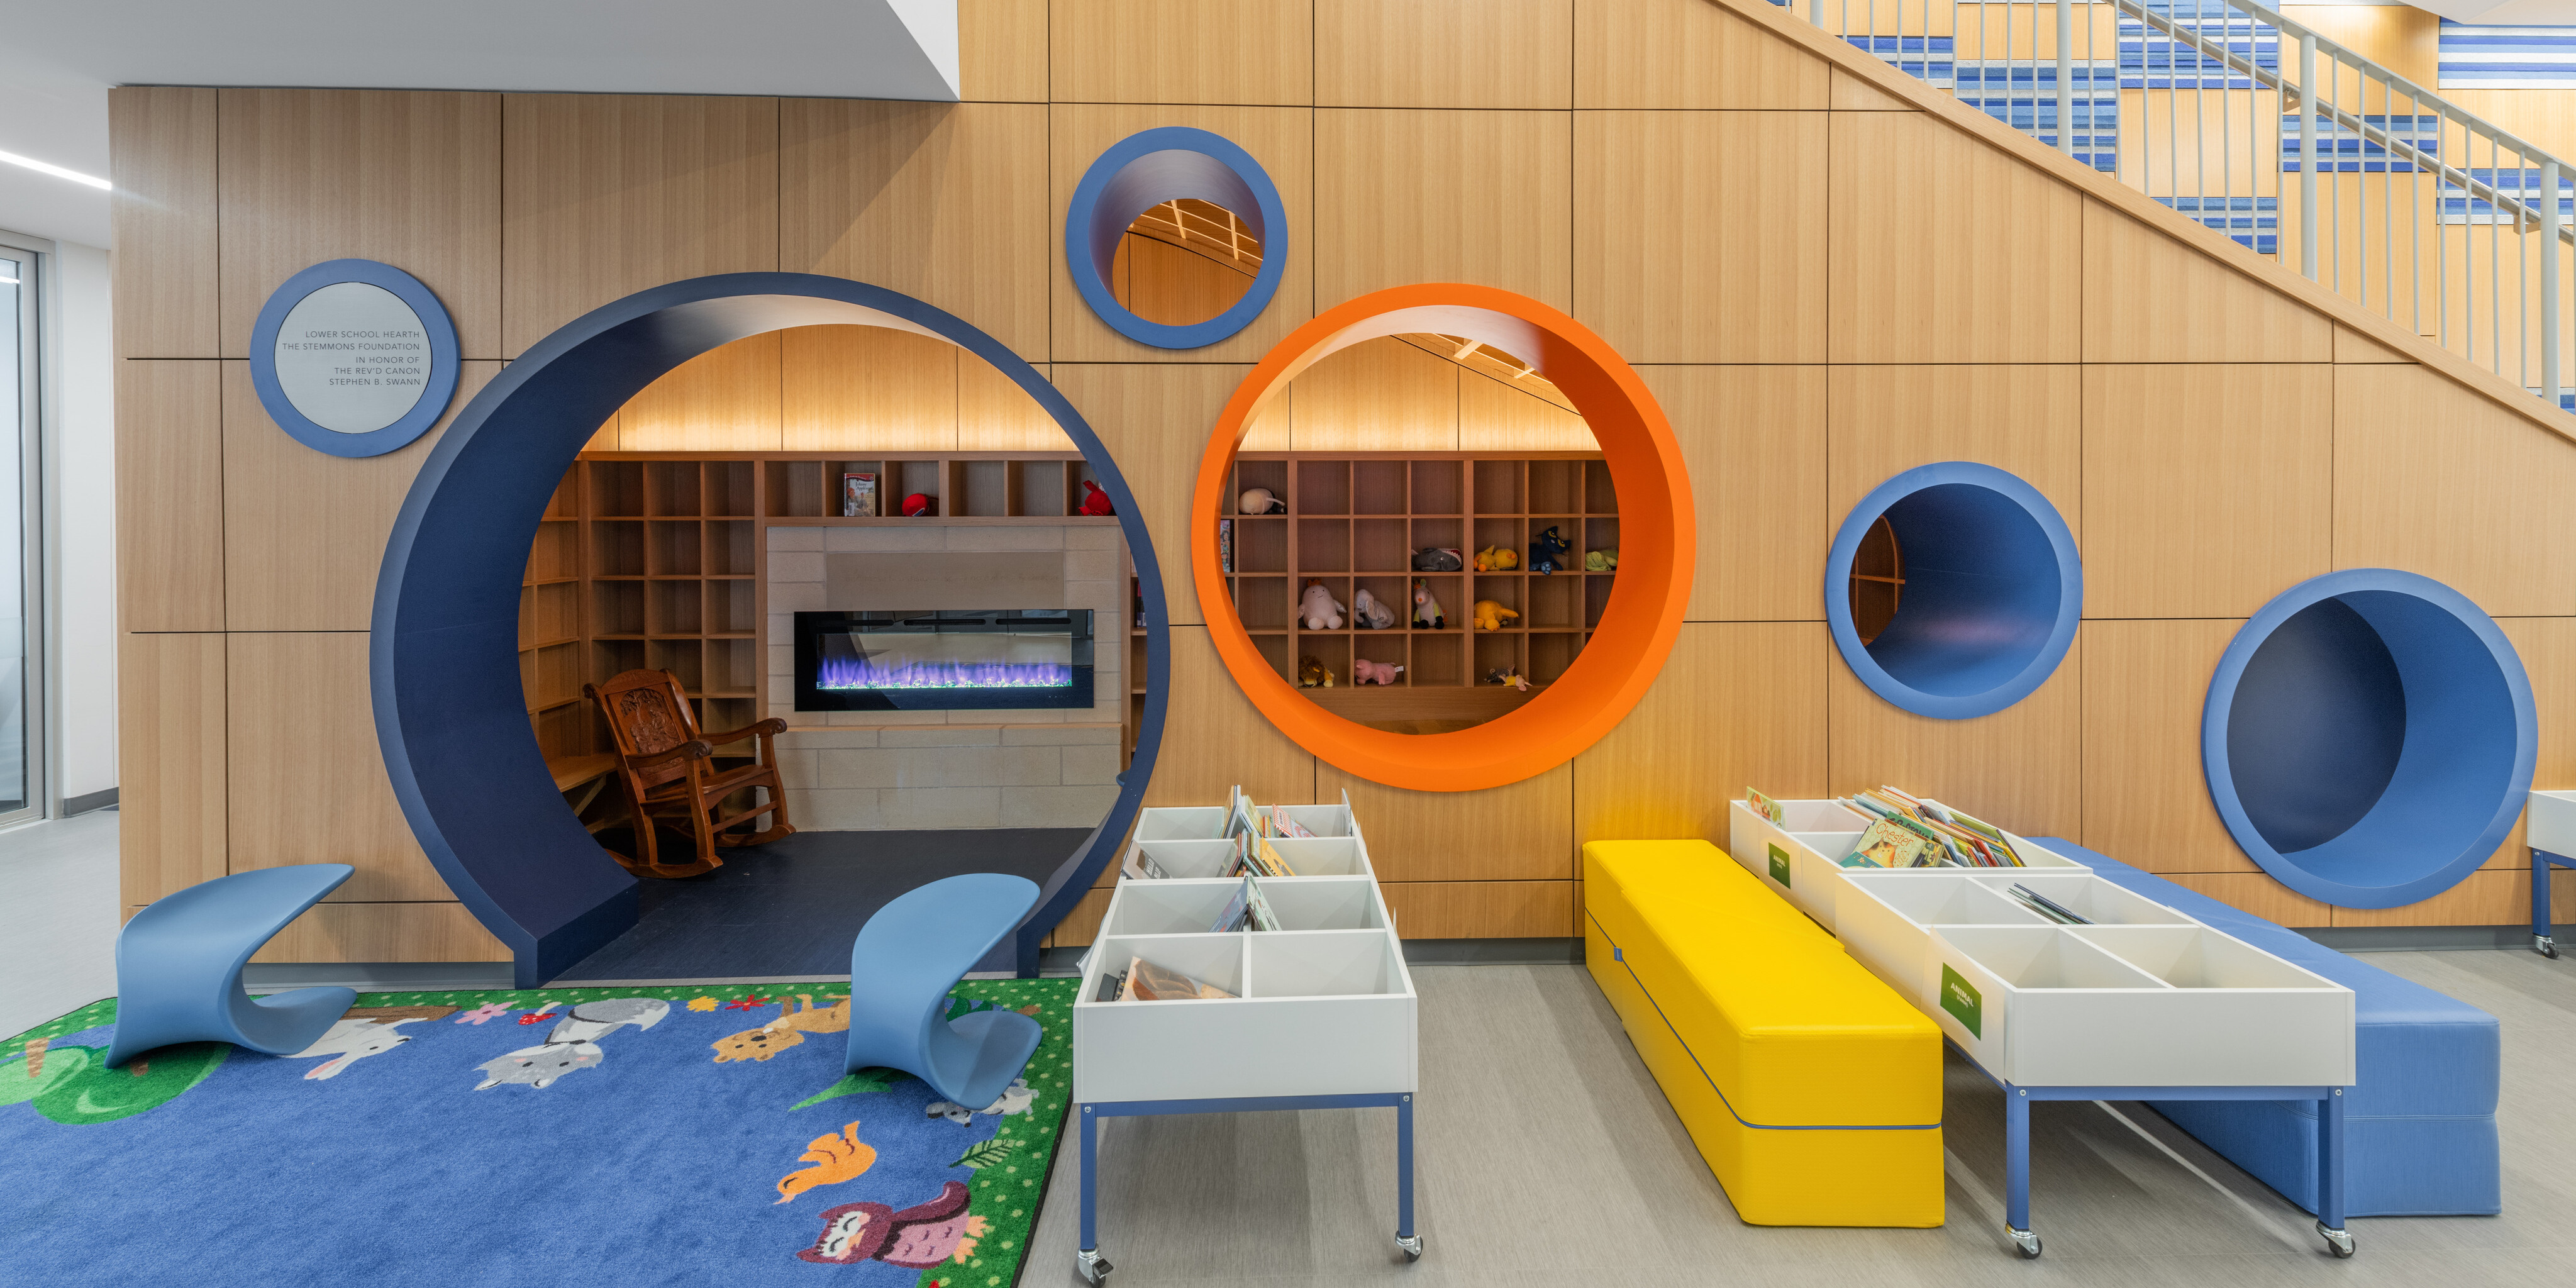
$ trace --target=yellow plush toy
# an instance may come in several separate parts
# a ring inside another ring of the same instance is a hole
[[[1486,548],[1475,556],[1475,570],[1480,572],[1497,571],[1506,571],[1516,568],[1519,563],[1519,554],[1511,547],[1498,545]]]
[[[1516,611],[1505,607],[1493,600],[1479,600],[1474,603],[1473,616],[1476,629],[1489,631],[1500,630],[1505,621],[1516,619],[1521,615]]]

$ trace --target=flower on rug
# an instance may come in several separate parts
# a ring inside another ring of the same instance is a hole
[[[725,1005],[725,1010],[755,1010],[773,1004],[773,999],[752,995],[737,999]]]
[[[508,1014],[509,1008],[497,1002],[487,1002],[470,1011],[462,1012],[456,1016],[454,1022],[460,1024],[471,1024],[479,1026],[492,1019]]]
[[[960,1182],[948,1181],[934,1199],[897,1212],[883,1203],[859,1202],[838,1206],[823,1212],[824,1230],[813,1246],[795,1254],[802,1260],[825,1264],[853,1264],[872,1259],[908,1269],[931,1270],[951,1261],[965,1263],[991,1227],[983,1217],[968,1215],[969,1190]]]
[[[694,1012],[710,1012],[716,1010],[718,1005],[716,999],[706,996],[700,996],[690,1000],[687,1004],[687,1010]]]
[[[876,1149],[858,1139],[858,1121],[852,1121],[838,1134],[826,1134],[812,1140],[800,1160],[815,1163],[814,1167],[791,1173],[778,1182],[779,1204],[786,1203],[805,1191],[820,1185],[845,1182],[865,1173],[877,1158]]]

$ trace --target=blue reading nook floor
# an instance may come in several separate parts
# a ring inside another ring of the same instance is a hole
[[[701,876],[679,880],[641,879],[639,924],[564,973],[563,982],[626,980],[767,978],[846,974],[855,934],[876,910],[904,892],[945,877],[970,872],[1003,872],[1043,883],[1090,834],[1085,828],[802,832],[767,845],[725,851],[723,867]],[[626,838],[602,835],[612,845]]]

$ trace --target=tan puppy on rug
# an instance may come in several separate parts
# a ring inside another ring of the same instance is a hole
[[[804,1008],[798,1011],[781,1001],[782,1016],[761,1027],[731,1035],[712,1044],[716,1064],[741,1060],[764,1061],[803,1041],[802,1033],[828,1033],[847,1032],[850,1022],[850,997],[840,997],[834,1005],[820,1009],[815,1008],[811,995],[794,995]]]

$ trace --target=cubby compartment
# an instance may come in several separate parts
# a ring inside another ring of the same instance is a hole
[[[1256,634],[1251,637],[1256,650],[1275,673],[1285,680],[1294,683],[1294,665],[1290,637],[1284,632]]]
[[[816,461],[766,462],[765,471],[767,493],[766,514],[775,517],[817,517],[842,513],[837,501],[838,475],[834,474],[829,485],[825,483],[825,463]],[[828,512],[824,506],[828,495],[833,502]],[[595,462],[593,470],[601,467]]]
[[[578,527],[573,522],[547,520],[539,523],[525,572],[525,580],[537,582],[566,580],[578,576]]]
[[[1520,675],[1522,636],[1515,632],[1478,632],[1473,637],[1474,673],[1479,683],[1493,683],[1492,678],[1497,671]]]
[[[1529,623],[1523,604],[1523,585],[1532,583],[1532,579],[1508,575],[1478,574],[1473,579],[1473,596],[1476,601],[1492,601],[1516,615],[1502,620],[1502,629],[1526,629]],[[1473,606],[1471,602],[1468,617],[1473,618]]]
[[[527,669],[522,680],[540,706],[573,701],[580,696],[580,644],[572,643],[538,648],[523,656],[523,664]]]
[[[1222,1005],[1242,999],[1246,988],[1245,935],[1209,933],[1102,937],[1092,949],[1081,1002],[1105,1005],[1147,1007]],[[1180,973],[1235,995],[1229,999],[1169,999],[1151,1002],[1131,1000],[1111,1003],[1095,1003],[1099,975],[1125,973],[1136,959]]]
[[[1238,514],[1241,493],[1257,488],[1269,491],[1275,500],[1285,505],[1291,497],[1288,484],[1289,462],[1274,459],[1269,460],[1238,460],[1235,467],[1236,482],[1233,493],[1226,498],[1224,508],[1227,514]]]
[[[1583,558],[1595,551],[1617,551],[1620,546],[1620,525],[1616,518],[1589,517],[1583,521],[1581,535],[1569,557],[1572,561],[1572,568],[1579,571],[1588,569]],[[1574,535],[1570,531],[1567,536],[1572,539]]]
[[[646,633],[656,636],[700,636],[703,632],[703,604],[702,583],[690,581],[670,580],[644,583],[646,611]]]
[[[697,639],[677,640],[654,639],[647,642],[644,651],[644,666],[654,669],[669,671],[677,678],[684,691],[695,695],[704,689],[703,647]]]
[[[1015,498],[1013,513],[1033,517],[1057,517],[1068,514],[1064,461],[1010,461],[1009,465],[1011,489]]]
[[[709,635],[755,635],[760,628],[757,610],[757,583],[751,579],[705,582],[705,629]]]
[[[680,521],[651,521],[644,525],[646,556],[646,574],[655,576],[699,576],[703,569],[702,526],[695,520]]]
[[[881,487],[881,506],[887,515],[901,515],[904,501],[914,494],[926,495],[934,501],[930,513],[945,515],[954,513],[947,503],[943,464],[941,460],[909,460],[898,462],[887,462],[885,474],[880,477],[899,480],[890,492]]]
[[[1522,512],[1522,479],[1525,463],[1515,460],[1479,460],[1473,464],[1473,507],[1476,514],[1516,514]]]
[[[633,461],[592,462],[590,469],[590,515],[604,518],[640,518],[648,513],[646,505],[645,463]]]
[[[1395,613],[1395,619],[1386,629],[1400,631],[1408,627],[1411,612],[1410,577],[1406,575],[1363,576],[1353,578],[1353,598],[1351,602],[1355,612],[1357,591],[1364,589],[1379,603]]]
[[[1467,684],[1467,639],[1456,633],[1416,633],[1411,638],[1410,662],[1406,678],[1416,687],[1457,687]]]
[[[2039,871],[2025,868],[2011,871],[1987,870],[1973,872],[1970,877],[2009,900],[2008,888],[2017,883],[2092,923],[2103,925],[2193,925],[2184,915],[2088,872]]]
[[[1213,809],[1204,811],[1172,810],[1165,813],[1184,816],[1156,821],[1153,831],[1170,830],[1189,834],[1151,839],[1145,839],[1146,823],[1141,819],[1132,849],[1155,862],[1169,880],[1223,878],[1234,857],[1234,843],[1222,837],[1223,809]],[[1205,821],[1196,816],[1202,812],[1213,817]]]
[[[1556,682],[1572,667],[1583,646],[1582,636],[1572,632],[1534,632],[1529,635],[1527,678],[1535,685],[1542,686]]]
[[[1290,623],[1292,598],[1288,581],[1284,576],[1248,576],[1236,578],[1235,594],[1238,616],[1248,631],[1276,631],[1286,629]]]
[[[700,513],[700,469],[695,461],[651,461],[643,463],[646,515],[654,517],[697,517]]]
[[[1353,570],[1363,572],[1406,572],[1410,570],[1411,551],[1408,545],[1408,526],[1405,520],[1399,519],[1359,519],[1352,524],[1351,558]]]
[[[1373,880],[1357,877],[1259,881],[1258,886],[1277,917],[1283,932],[1314,931],[1385,930],[1386,923]]]
[[[1618,511],[1616,493],[1610,468],[1606,460],[1585,461],[1586,488],[1584,508],[1588,513],[1596,515],[1615,515]]]
[[[716,517],[749,518],[755,516],[757,463],[748,461],[710,461],[703,464],[703,514]]]
[[[1354,597],[1351,579],[1338,576],[1306,577],[1295,588],[1296,598],[1293,605],[1296,630],[1310,633],[1353,629],[1349,607]],[[1328,624],[1332,616],[1339,616],[1343,622],[1340,626],[1322,625],[1309,625],[1305,613],[1306,597],[1311,588],[1311,584],[1320,584],[1335,603],[1344,606],[1339,614],[1330,614],[1324,619]]]
[[[1250,997],[1259,998],[1298,998],[1396,995],[1404,991],[1404,978],[1392,940],[1383,931],[1358,930],[1248,935]]]
[[[1296,462],[1297,488],[1293,505],[1298,515],[1337,516],[1351,514],[1351,462],[1336,460],[1307,460]]]
[[[2076,936],[2179,989],[2310,989],[2324,983],[2321,977],[2219,932],[2191,924],[2081,927]]]
[[[521,647],[533,647],[577,640],[581,633],[578,584],[570,581],[526,587],[523,591],[521,622]]]
[[[1459,550],[1462,569],[1471,564],[1474,551],[1465,546],[1465,520],[1458,517],[1416,517],[1410,523],[1408,540],[1413,554],[1433,547]]]
[[[747,520],[711,520],[705,524],[705,574],[711,577],[752,577],[756,573],[754,522]]]
[[[1410,469],[1410,512],[1414,515],[1461,515],[1465,513],[1464,460],[1414,460]]]
[[[1527,605],[1522,626],[1533,629],[1577,630],[1584,624],[1582,584],[1579,580],[1553,577],[1518,578],[1527,588]]]
[[[745,639],[709,639],[704,644],[706,690],[711,696],[746,697],[755,693],[762,675],[757,641]]]
[[[1528,513],[1534,516],[1570,516],[1580,514],[1582,509],[1584,462],[1572,460],[1535,460],[1528,463],[1527,483]]]
[[[594,521],[589,524],[589,566],[592,577],[641,577],[647,572],[645,524],[639,521]]]
[[[1156,807],[1140,809],[1134,835],[1135,841],[1184,840],[1220,840],[1224,839],[1227,810],[1222,806],[1202,807]]]
[[[1274,837],[1270,842],[1298,878],[1314,877],[1363,876],[1372,875],[1358,838],[1351,836],[1319,836],[1314,838]]]
[[[597,677],[608,678],[646,666],[646,643],[640,639],[600,639],[595,637],[592,643],[590,674]]]
[[[1350,661],[1350,636],[1343,633],[1301,633],[1295,638],[1299,656],[1295,682],[1302,686],[1306,684],[1306,661],[1311,658],[1329,672],[1335,688],[1348,686],[1351,680]]]
[[[1301,573],[1351,572],[1351,526],[1348,522],[1300,520],[1295,524],[1297,567]]]
[[[2016,990],[2064,990],[2167,989],[2165,982],[2080,937],[2048,925],[1939,927],[1933,932],[1945,955],[1963,955],[1994,979]]]
[[[967,460],[954,463],[959,495],[952,514],[975,517],[1004,517],[1010,514],[1008,464],[1006,460]]]
[[[1288,568],[1288,520],[1284,517],[1247,517],[1234,521],[1235,571],[1239,573],[1285,573]]]
[[[590,584],[592,612],[592,633],[595,638],[639,637],[646,633],[645,582],[630,580],[626,581],[595,581]]]
[[[1352,513],[1360,515],[1404,515],[1408,507],[1408,472],[1406,462],[1398,460],[1362,460],[1353,462]]]
[[[1414,579],[1422,584],[1439,603],[1445,625],[1437,629],[1461,632],[1467,628],[1472,611],[1472,600],[1467,597],[1467,579],[1461,575],[1444,574],[1440,575],[1424,575]],[[1409,625],[1413,606],[1409,589],[1402,610],[1402,614]]]
[[[1242,877],[1218,880],[1145,880],[1116,900],[1099,933],[1106,937],[1153,935],[1225,933],[1225,928],[1214,925],[1242,887]]]
[[[827,516],[847,518],[868,518],[900,515],[901,492],[889,496],[889,491],[900,486],[902,480],[888,471],[901,467],[876,460],[839,460],[824,462],[819,477],[821,513]],[[873,501],[862,504],[853,512],[849,490],[853,475],[870,475],[876,479]]]
[[[1359,632],[1352,637],[1353,656],[1379,665],[1407,668],[1396,675],[1393,685],[1400,686],[1410,683],[1407,636],[1399,632],[1383,632]],[[1354,676],[1348,682],[1359,688]],[[1365,687],[1382,687],[1374,684]]]

